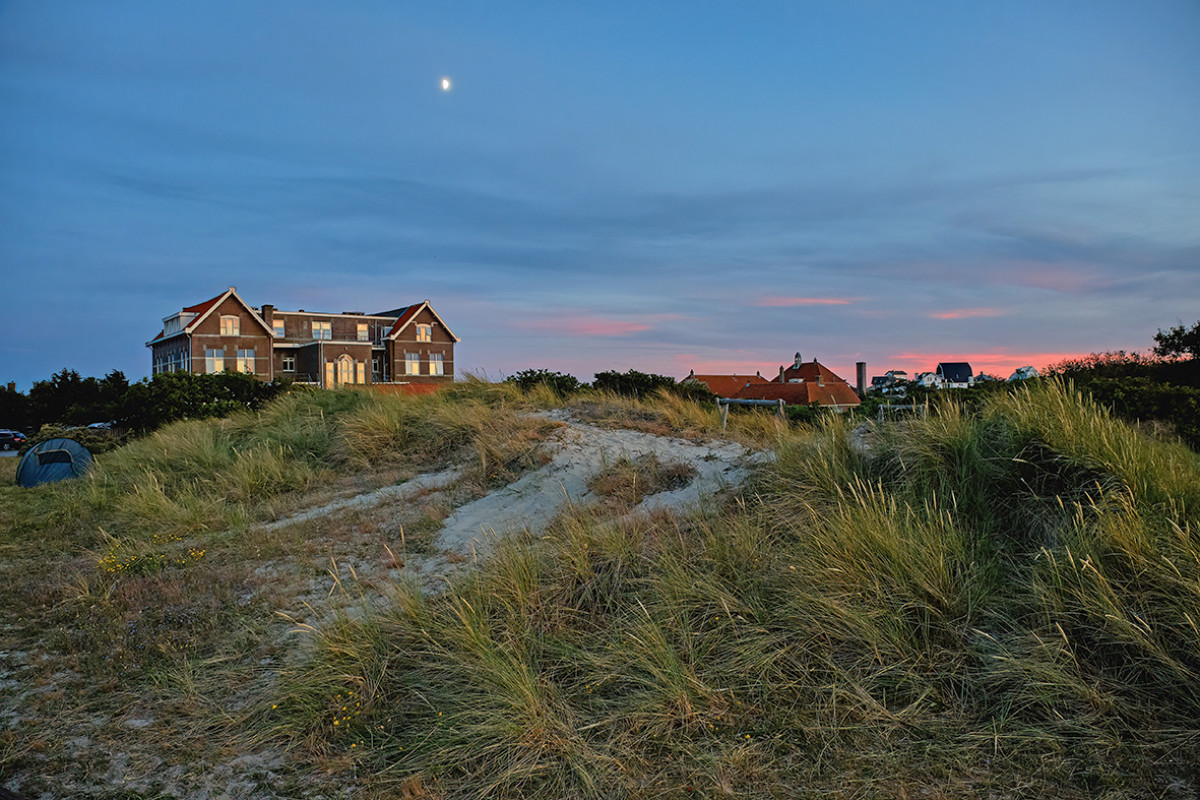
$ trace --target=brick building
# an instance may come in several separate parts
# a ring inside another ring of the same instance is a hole
[[[249,306],[232,286],[222,294],[164,317],[162,331],[145,345],[151,348],[153,374],[178,370],[209,374],[228,370],[251,373],[264,380],[288,377],[300,382],[331,388],[343,385],[442,383],[454,380],[454,346],[459,340],[427,301],[378,313],[282,311],[271,305]]]

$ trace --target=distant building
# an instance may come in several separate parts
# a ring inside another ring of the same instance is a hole
[[[454,345],[460,341],[427,301],[379,313],[280,311],[269,305],[250,307],[232,286],[220,295],[163,317],[163,330],[146,344],[152,351],[153,374],[181,370],[195,373],[246,372],[266,381],[284,377],[329,388],[344,385],[399,384],[434,384],[452,382],[454,373]]]
[[[872,377],[869,391],[881,394],[902,397],[906,395],[908,381],[908,372],[901,370],[889,370],[882,376],[876,376]]]
[[[940,373],[936,372],[922,372],[916,374],[912,382],[917,386],[925,388],[939,389],[944,388],[945,382]]]
[[[761,374],[745,375],[696,374],[693,369],[680,383],[686,383],[691,382],[705,385],[712,392],[719,397],[735,397],[743,389],[752,384],[769,382]]]
[[[1008,379],[1009,382],[1039,377],[1039,373],[1037,369],[1028,365],[1017,368]]]
[[[770,381],[758,374],[751,376],[725,375],[698,375],[692,372],[680,382],[693,381],[706,384],[719,397],[740,399],[783,400],[786,405],[817,405],[841,412],[860,405],[860,399],[849,383],[815,360],[803,363],[798,352],[791,367],[780,366],[778,377]]]
[[[939,388],[968,388],[972,382],[973,372],[971,366],[965,362],[942,362],[937,365],[936,373],[941,379],[942,383]]]

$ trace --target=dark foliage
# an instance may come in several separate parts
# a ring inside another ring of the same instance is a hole
[[[1200,322],[1196,322],[1191,328],[1186,328],[1181,324],[1166,330],[1160,329],[1154,336],[1155,344],[1154,353],[1159,356],[1167,358],[1181,358],[1185,356],[1190,360],[1200,359]]]
[[[117,419],[130,384],[122,372],[114,370],[103,378],[81,377],[77,371],[65,368],[46,380],[35,382],[28,393],[25,424],[35,429],[46,423],[57,423],[69,426],[77,426],[100,422],[111,422]]]
[[[546,385],[561,397],[566,397],[578,391],[582,385],[578,379],[571,375],[544,369],[527,369],[507,378],[506,382],[515,384],[525,391],[529,391],[539,385]]]
[[[1048,367],[1045,373],[1071,379],[1077,383],[1094,379],[1117,379],[1144,378],[1155,382],[1200,388],[1200,360],[1194,359],[1181,360],[1158,357],[1135,352],[1115,351],[1116,352],[1095,353],[1076,359],[1068,359]]]
[[[26,396],[10,385],[0,391],[0,426],[35,431],[46,427],[48,435],[31,438],[30,444],[55,435],[67,435],[78,440],[82,427],[97,423],[108,423],[119,435],[110,435],[106,428],[93,431],[102,451],[122,443],[125,431],[146,432],[174,420],[223,416],[236,410],[255,409],[279,393],[286,385],[280,382],[265,383],[248,374],[228,372],[217,374],[165,373],[130,384],[121,371],[114,371],[102,378],[82,377],[75,370],[64,369],[47,379],[35,382]]]
[[[1181,325],[1156,334],[1153,355],[1118,351],[1092,354],[1078,359],[1069,359],[1048,367],[1048,374],[1069,378],[1076,386],[1126,420],[1162,423],[1169,427],[1194,449],[1200,449],[1200,350],[1200,322],[1188,329]]]
[[[29,404],[27,396],[16,389],[15,384],[11,383],[0,389],[0,427],[21,430],[27,430],[30,426]]]
[[[160,374],[132,385],[125,396],[121,414],[118,418],[119,425],[138,431],[149,431],[174,420],[219,417],[236,411],[257,409],[280,392],[286,386],[280,382],[263,382],[251,375],[243,373],[195,374],[184,372],[171,372]]]
[[[598,390],[609,391],[626,397],[650,397],[660,390],[664,390],[680,396],[701,400],[714,398],[713,394],[705,386],[695,383],[677,383],[673,377],[651,373],[644,373],[631,369],[624,373],[619,373],[611,370],[595,374],[592,387]]]

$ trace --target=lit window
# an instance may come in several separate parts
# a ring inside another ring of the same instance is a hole
[[[273,321],[273,326],[274,336],[278,338],[283,338],[285,335],[285,324],[283,318],[275,318]]]
[[[283,356],[282,361],[282,369],[286,372],[294,372],[296,361],[295,356]]]
[[[330,321],[314,321],[312,323],[312,331],[314,339],[320,339],[331,340],[331,325]]]
[[[432,338],[431,334],[432,326],[428,324],[417,324],[417,342],[430,342]]]
[[[224,348],[206,348],[205,353],[205,371],[210,374],[219,373],[225,371],[224,358]]]
[[[230,315],[223,315],[220,319],[220,335],[225,336],[238,336],[240,332],[240,321],[238,316]]]
[[[237,362],[236,371],[240,372],[251,373],[255,372],[255,349],[239,349],[237,352]]]
[[[369,341],[369,334],[368,325],[365,323],[357,323],[357,337],[358,341]]]
[[[420,357],[419,353],[405,353],[406,365],[405,372],[409,375],[419,375]]]
[[[444,375],[444,362],[442,354],[430,354],[428,368],[429,366],[429,374],[439,376]]]

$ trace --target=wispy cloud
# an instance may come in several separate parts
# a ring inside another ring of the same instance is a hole
[[[952,309],[940,312],[930,313],[928,316],[934,319],[953,320],[960,319],[979,318],[1003,316],[1007,314],[1006,310],[1000,308],[990,307],[976,307],[974,308],[966,308]]]
[[[787,307],[833,305],[847,305],[853,302],[858,298],[840,297],[787,297],[767,296],[759,299],[754,305],[761,307]]]
[[[524,329],[573,337],[619,337],[650,330],[652,326],[640,321],[613,319],[594,316],[559,316],[518,323],[517,327]]]

